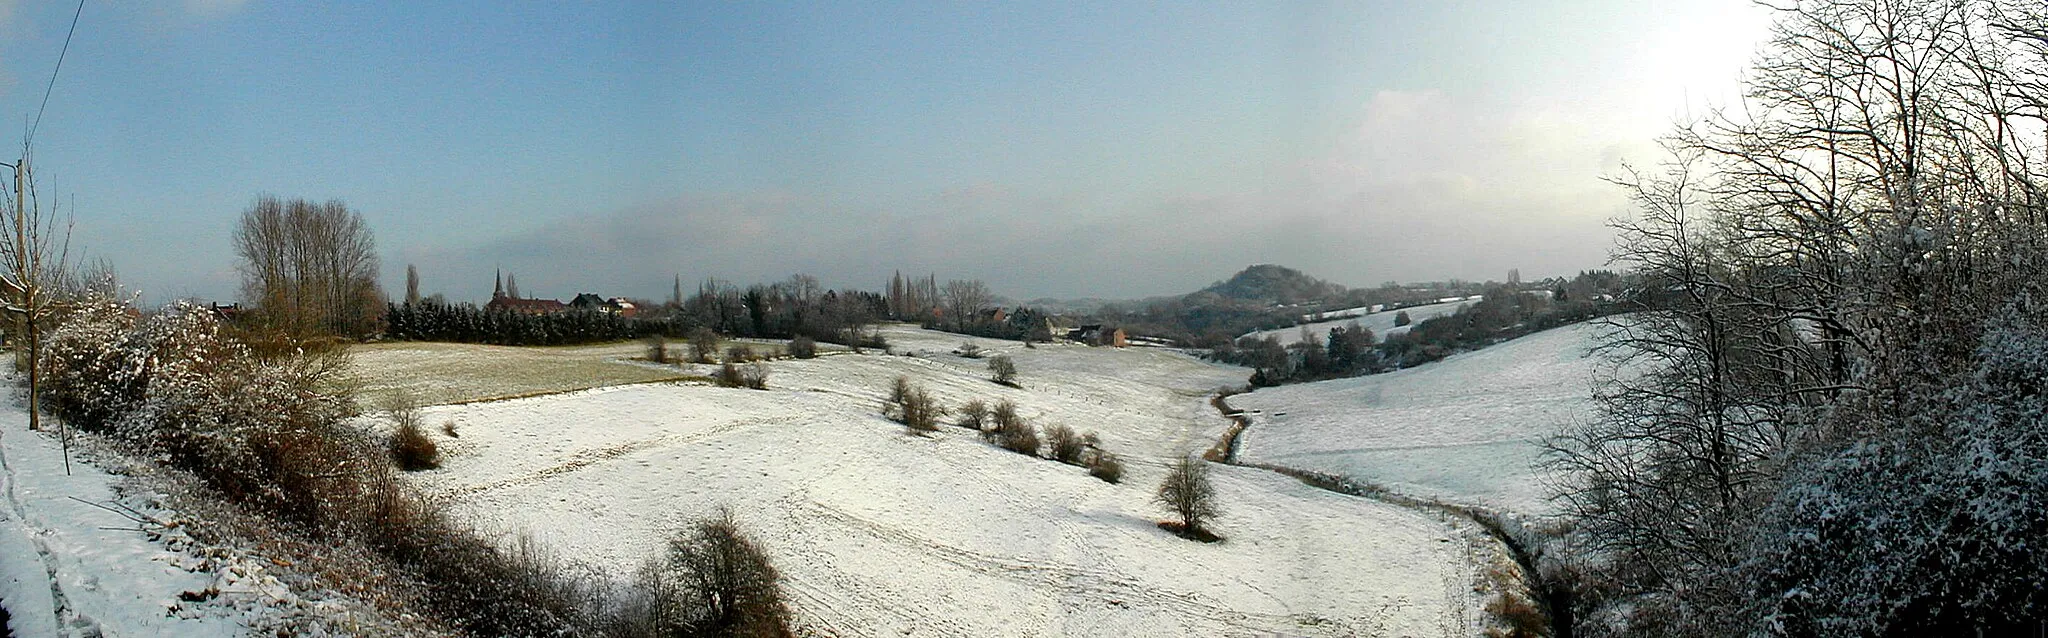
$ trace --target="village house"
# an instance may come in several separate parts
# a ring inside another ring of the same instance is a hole
[[[1126,332],[1120,327],[1106,328],[1101,324],[1087,324],[1069,331],[1066,337],[1070,340],[1094,346],[1111,346],[1120,348],[1129,346]]]

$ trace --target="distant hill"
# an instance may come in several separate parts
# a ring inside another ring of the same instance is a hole
[[[1190,296],[1209,294],[1235,300],[1288,305],[1344,297],[1349,291],[1345,286],[1321,280],[1294,269],[1272,264],[1259,264],[1247,267],[1227,280],[1218,282]]]

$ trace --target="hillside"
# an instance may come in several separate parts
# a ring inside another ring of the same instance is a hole
[[[1213,466],[1224,514],[1214,526],[1227,540],[1211,545],[1179,539],[1153,526],[1165,516],[1150,499],[1168,459],[1209,446],[1228,424],[1204,400],[1211,388],[1241,379],[1245,371],[1159,350],[1042,346],[978,339],[979,345],[1016,358],[1022,390],[989,383],[982,361],[949,355],[961,336],[892,327],[884,333],[901,356],[844,354],[772,363],[768,392],[660,383],[429,409],[430,423],[452,422],[462,436],[444,441],[447,465],[413,478],[489,529],[530,533],[544,545],[607,573],[628,574],[681,518],[730,505],[774,557],[803,622],[833,635],[1089,636],[1104,635],[1346,635],[1469,636],[1482,630],[1483,572],[1502,558],[1472,529],[1415,511],[1316,489],[1262,469]],[[930,389],[948,406],[973,398],[1014,400],[1037,426],[1061,424],[1099,433],[1105,447],[1125,457],[1129,470],[1123,484],[1106,484],[1076,468],[1000,450],[951,425],[930,437],[911,436],[876,413],[889,381],[900,374]]]
[[[1214,283],[1191,296],[1207,293],[1233,300],[1286,305],[1329,300],[1345,296],[1349,290],[1347,287],[1315,278],[1295,269],[1271,264],[1260,264],[1247,267],[1226,280]]]
[[[1605,360],[1587,355],[1600,327],[1591,323],[1580,323],[1531,335],[1418,367],[1381,374],[1266,388],[1230,398],[1232,407],[1252,412],[1253,425],[1243,433],[1238,456],[1243,460],[1333,473],[1386,485],[1401,491],[1529,513],[1552,512],[1544,491],[1545,474],[1534,466],[1541,453],[1540,440],[1571,421],[1591,415],[1590,389]]]

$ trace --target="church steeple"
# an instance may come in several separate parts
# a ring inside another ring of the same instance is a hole
[[[493,299],[499,299],[505,296],[503,281],[502,269],[498,269],[494,285]]]

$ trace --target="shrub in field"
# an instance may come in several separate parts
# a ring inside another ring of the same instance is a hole
[[[659,334],[650,334],[643,341],[645,348],[645,356],[648,361],[660,364],[670,363],[670,356],[666,337]]]
[[[898,376],[892,380],[889,397],[885,400],[884,414],[889,413],[889,405],[900,405],[910,394],[912,386],[907,376]],[[890,418],[895,418],[892,414]]]
[[[1054,425],[1046,428],[1045,434],[1049,445],[1048,454],[1051,459],[1067,464],[1079,466],[1083,464],[1083,454],[1087,448],[1082,437],[1070,428],[1063,425]]]
[[[755,361],[761,358],[750,345],[742,343],[736,343],[727,349],[725,360],[726,363],[742,363]]]
[[[967,358],[978,359],[984,356],[982,348],[978,345],[971,342],[963,342],[961,346],[954,351],[956,355]]]
[[[1105,450],[1096,449],[1088,456],[1087,465],[1090,475],[1112,484],[1119,483],[1124,473],[1124,469],[1119,457]]]
[[[1006,399],[999,402],[990,409],[985,426],[981,430],[982,438],[987,442],[993,444],[999,443],[1005,427],[1022,421],[1016,411],[1016,405],[1011,401]]]
[[[817,357],[817,349],[816,342],[811,337],[799,335],[791,340],[788,347],[789,355],[799,359],[810,359]]]
[[[394,425],[388,444],[391,457],[399,468],[406,471],[417,471],[439,467],[440,463],[437,445],[427,434],[422,426],[418,403],[409,392],[399,391],[386,397],[384,408]]]
[[[758,361],[742,365],[729,361],[722,364],[714,379],[718,386],[732,388],[744,388],[766,390],[769,371],[766,364]]]
[[[955,424],[960,427],[982,432],[989,422],[990,410],[985,401],[978,399],[967,401],[959,410],[960,420]]]
[[[692,361],[702,364],[714,363],[714,359],[718,351],[719,341],[719,336],[709,328],[700,326],[691,332],[689,338]]]
[[[1166,523],[1161,526],[1186,538],[1210,542],[1219,540],[1205,529],[1205,524],[1218,513],[1215,502],[1215,491],[1210,481],[1207,463],[1191,456],[1184,456],[1173,465],[1158,489],[1155,501],[1173,510],[1180,520],[1176,523]]]
[[[458,438],[459,435],[455,421],[450,420],[444,422],[440,428],[443,434],[451,438]]]
[[[989,360],[988,367],[992,375],[992,381],[1005,386],[1018,387],[1015,379],[1018,372],[1013,360],[1007,355],[999,355]]]
[[[1015,403],[1005,400],[996,405],[990,416],[993,428],[984,431],[984,436],[1002,448],[1022,454],[1036,456],[1040,445],[1040,440],[1035,428],[1017,414]]]
[[[899,376],[892,384],[890,397],[884,401],[883,412],[886,417],[903,424],[913,433],[921,434],[936,431],[941,420],[947,415],[947,410],[923,388],[911,384],[906,377]]]
[[[730,512],[722,509],[716,515],[696,522],[670,539],[666,554],[643,564],[631,590],[611,616],[605,634],[624,636],[707,636],[759,638],[781,638],[794,635],[789,627],[790,614],[780,588],[779,573],[753,540],[739,529]]]

